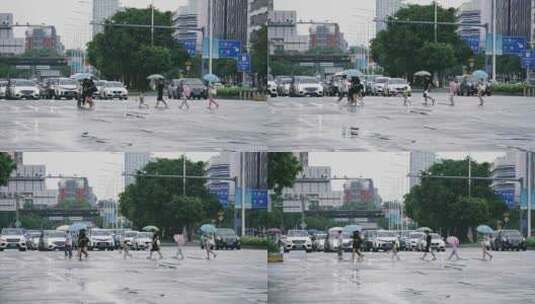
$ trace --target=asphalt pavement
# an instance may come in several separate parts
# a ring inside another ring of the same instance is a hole
[[[463,248],[459,251],[463,260],[448,262],[449,249],[444,253],[437,253],[438,259],[432,262],[429,255],[426,261],[420,260],[421,252],[400,252],[401,261],[392,261],[390,253],[366,253],[363,262],[352,263],[350,253],[346,253],[342,261],[338,261],[336,253],[313,253],[307,254],[303,251],[295,251],[285,254],[285,262],[268,265],[269,288],[269,303],[371,303],[398,304],[409,303],[413,304],[452,303],[498,304],[507,303],[535,303],[535,251],[519,252],[492,252],[495,258],[491,261],[481,260],[481,250],[476,248]]]
[[[437,151],[482,151],[535,149],[535,97],[490,96],[486,97],[484,106],[480,106],[477,97],[457,97],[455,106],[450,106],[448,94],[436,92],[437,106],[425,106],[421,94],[411,96],[411,105],[404,106],[401,97],[366,97],[364,106],[358,107],[347,106],[344,102],[339,104],[336,97],[316,97],[294,98],[285,97],[271,98],[269,102],[271,115],[269,142],[270,150],[279,151],[405,151],[414,150]]]
[[[95,110],[78,110],[75,101],[61,100],[0,100],[0,150],[49,151],[138,151],[142,150],[159,151],[255,151],[266,150],[266,115],[268,111],[266,102],[231,100],[217,100],[221,108],[214,110],[207,109],[208,102],[204,100],[191,101],[189,110],[178,110],[179,100],[168,100],[170,109],[155,108],[155,96],[146,96],[145,101],[151,108],[141,110],[134,96],[127,101],[112,100],[96,100]]]
[[[148,251],[132,252],[133,258],[124,259],[118,251],[92,251],[87,261],[69,260],[64,258],[63,252],[38,252],[34,251],[22,252],[10,249],[0,253],[0,303],[27,303],[82,304],[180,303],[267,303],[267,277],[266,252],[262,250],[217,251],[217,259],[206,261],[204,252],[197,247],[184,247],[185,260],[179,261],[170,257],[175,254],[174,247],[162,247],[163,259],[147,260]]]

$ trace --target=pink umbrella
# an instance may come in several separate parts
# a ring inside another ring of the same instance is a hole
[[[453,246],[458,246],[460,242],[459,241],[457,237],[453,236],[449,236],[446,240],[448,244],[449,244]]]

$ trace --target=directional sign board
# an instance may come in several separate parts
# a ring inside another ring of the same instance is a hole
[[[503,39],[503,53],[506,54],[513,54],[522,55],[526,50],[527,43],[526,42],[526,38],[522,37],[518,37],[504,36]]]
[[[522,67],[525,69],[535,69],[535,51],[525,51],[521,59]]]
[[[236,58],[236,59],[240,56],[241,46],[241,42],[238,40],[219,40],[219,57],[222,58]]]
[[[515,191],[513,190],[504,190],[500,191],[496,191],[496,195],[502,199],[506,204],[509,209],[514,208],[515,204]]]
[[[478,53],[480,52],[480,37],[479,35],[477,36],[463,36],[462,38],[472,51],[477,54]]]
[[[223,208],[227,208],[229,205],[229,187],[228,183],[220,184],[219,184],[215,187],[214,188],[212,184],[210,188],[210,192],[214,194],[217,198],[219,202],[222,206]]]
[[[193,56],[197,55],[196,54],[196,51],[197,43],[196,39],[189,39],[187,40],[183,40],[179,42],[183,45],[183,46],[188,54],[188,55]]]
[[[267,209],[268,205],[269,197],[267,190],[255,189],[245,189],[245,209]],[[236,208],[241,208],[241,189],[237,188],[235,193],[236,199]]]
[[[493,43],[493,34],[489,33],[488,33],[486,37],[486,55],[493,55],[493,48],[494,50]],[[500,34],[496,34],[496,55],[503,55],[503,36]]]
[[[250,72],[251,70],[251,57],[249,54],[245,53],[246,54],[241,54],[238,59],[237,64],[238,70],[242,72]]]

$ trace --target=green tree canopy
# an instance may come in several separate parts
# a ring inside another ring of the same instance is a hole
[[[216,218],[217,213],[221,210],[221,206],[214,195],[208,192],[205,186],[205,181],[200,179],[187,179],[186,184],[186,196],[183,195],[182,179],[149,177],[137,176],[135,183],[127,186],[124,192],[120,194],[120,212],[133,222],[134,228],[139,229],[146,225],[155,225],[161,228],[163,233],[173,233],[187,227],[190,234],[199,223],[210,221]],[[159,159],[146,165],[143,171],[151,175],[174,175],[178,172],[182,172],[183,158],[178,159]],[[187,159],[186,164],[187,176],[204,176],[206,163],[202,162],[192,162]]]
[[[467,180],[427,178],[423,177],[420,185],[414,186],[404,198],[406,214],[421,225],[430,227],[443,233],[454,234],[461,238],[465,237],[469,228],[482,224],[488,224],[495,227],[498,221],[502,219],[506,209],[505,203],[497,197],[491,188],[489,181],[472,181],[470,195]],[[434,164],[427,173],[435,176],[468,176],[468,160],[445,160],[440,163]],[[490,165],[486,163],[477,163],[472,161],[472,176],[486,177],[490,176]]]
[[[263,26],[261,29],[253,33],[251,42],[252,46],[252,52],[251,56],[252,66],[252,72],[258,75],[258,81],[261,82],[266,80],[267,73],[268,51],[268,47],[267,43],[268,39],[267,34],[267,26]]]
[[[173,72],[176,67],[184,67],[184,63],[189,57],[183,48],[172,37],[173,29],[156,29],[154,33],[154,43],[152,47],[150,28],[132,28],[107,26],[103,33],[97,34],[92,41],[88,43],[88,61],[100,71],[103,77],[110,79],[120,79],[130,86],[137,88],[145,88],[149,85],[146,80],[147,76],[154,73],[164,74]],[[111,18],[111,23],[122,24],[151,24],[151,9],[143,9],[129,8],[124,11],[119,12]],[[162,12],[155,10],[155,25],[172,26],[172,12]]]
[[[59,202],[57,207],[61,209],[91,209],[92,207],[90,203],[85,200],[81,200],[70,198],[71,199],[66,199],[60,202]]]
[[[284,187],[292,187],[295,182],[297,175],[303,170],[297,158],[290,152],[279,152],[277,153],[269,153],[268,158],[268,170],[269,174],[268,179],[268,188],[274,190],[277,195],[280,195]]]
[[[11,172],[16,169],[16,165],[8,154],[4,152],[0,152],[0,186],[7,185]]]
[[[371,50],[374,60],[384,68],[386,74],[393,76],[404,76],[411,79],[415,71],[422,70],[438,73],[444,71],[445,67],[451,67],[457,65],[464,65],[473,54],[469,47],[460,39],[456,32],[457,26],[438,26],[438,43],[434,43],[434,32],[433,25],[389,23],[387,29],[378,33],[377,37],[372,41]],[[394,18],[400,20],[423,21],[434,21],[434,6],[410,5],[398,11]],[[455,9],[446,9],[439,7],[438,12],[438,20],[442,22],[456,22]]]

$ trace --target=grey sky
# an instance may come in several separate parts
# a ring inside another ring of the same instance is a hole
[[[29,23],[41,24],[42,23],[55,25],[60,36],[62,36],[62,41],[67,48],[79,47],[83,45],[91,39],[91,27],[89,23],[92,17],[92,0],[1,0],[0,12],[10,12],[14,14],[14,21],[22,24]],[[186,0],[154,0],[155,7],[162,10],[168,10],[173,11],[186,2]],[[149,6],[151,0],[120,0],[121,6],[143,8]],[[18,29],[16,35],[23,38],[25,29]]]
[[[68,152],[64,153],[50,152],[26,152],[23,154],[24,164],[46,164],[47,174],[58,175],[74,175],[87,177],[90,185],[99,199],[112,198],[117,198],[119,193],[123,191],[124,187],[124,178],[122,174],[124,170],[124,153],[96,152]],[[200,153],[186,153],[187,157],[195,161],[205,161],[218,153],[198,152]],[[166,158],[178,158],[182,153],[152,153],[151,157]],[[47,180],[47,187],[50,189],[57,189],[57,184],[58,180]]]
[[[407,175],[409,172],[409,152],[403,152],[393,153],[387,152],[314,152],[309,154],[309,164],[312,166],[331,166],[331,174],[340,177],[359,177],[372,178],[381,196],[385,200],[401,200],[403,196],[408,190],[409,185]],[[442,159],[465,159],[469,153],[473,159],[479,162],[493,162],[497,156],[505,155],[501,152],[477,152],[473,153],[459,152],[449,152],[447,153],[437,153],[437,158]],[[342,190],[343,181],[334,181],[332,184],[334,190]]]
[[[329,1],[323,0],[274,0],[275,10],[296,10],[298,19],[308,21],[312,20],[317,21],[321,21],[338,22],[342,31],[350,45],[363,44],[370,39],[374,37],[375,31],[375,25],[372,21],[375,16],[375,0],[333,0]],[[467,0],[437,0],[441,5],[447,7],[457,7]],[[433,0],[410,0],[409,3],[422,4],[430,4]],[[300,32],[306,32],[307,28],[302,26]]]

